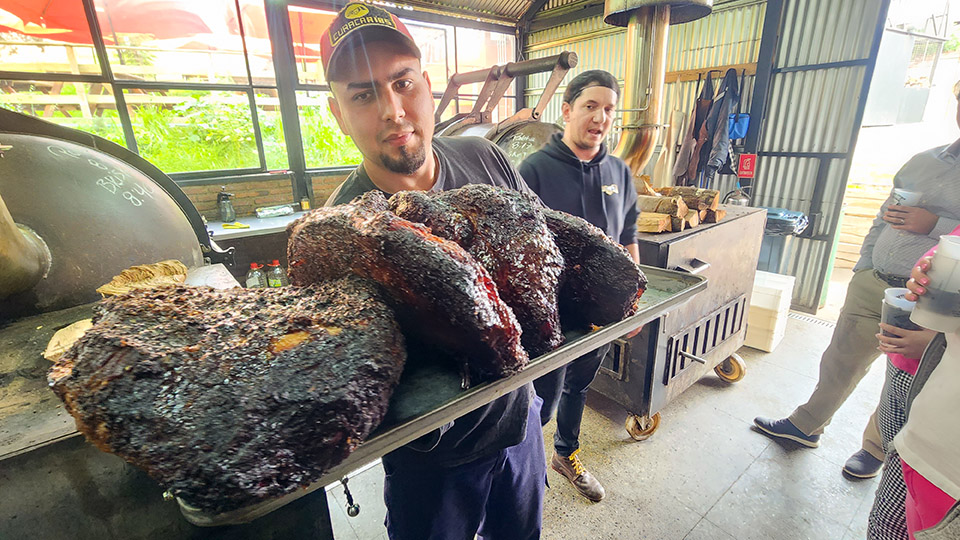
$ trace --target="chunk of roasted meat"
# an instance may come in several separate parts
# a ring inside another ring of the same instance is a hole
[[[560,311],[565,324],[602,326],[616,322],[636,312],[639,300],[647,284],[647,279],[623,247],[613,242],[598,228],[582,219],[563,212],[545,209],[543,213],[565,260],[565,266],[560,293]]]
[[[488,271],[496,284],[501,297],[513,310],[522,329],[522,343],[531,356],[537,356],[558,347],[563,341],[557,304],[559,281],[563,266],[563,259],[535,200],[519,192],[486,185],[476,184],[440,193],[400,192],[389,199],[390,209],[399,217],[426,225],[435,234],[459,244]]]
[[[427,227],[399,218],[388,210],[386,200],[380,191],[372,191],[349,204],[315,210],[288,226],[288,257],[292,285],[303,285],[341,277],[351,273],[370,278],[379,283],[394,301],[396,311],[405,330],[422,341],[445,349],[466,360],[473,377],[485,378],[512,374],[523,367],[529,359],[520,342],[520,328],[512,311],[501,299],[496,286],[488,272],[459,245],[430,233]]]
[[[355,276],[307,288],[213,290],[208,288],[174,287],[135,291],[105,300],[98,306],[93,326],[55,365],[48,376],[52,387],[89,440],[148,472],[156,481],[190,505],[211,512],[228,511],[289,493],[318,480],[323,472],[343,460],[380,423],[405,362],[406,350],[398,325],[375,284]]]

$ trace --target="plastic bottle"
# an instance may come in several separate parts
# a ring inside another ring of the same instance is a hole
[[[220,191],[217,196],[217,201],[218,209],[221,221],[225,223],[235,222],[236,218],[235,210],[230,199],[234,194],[225,192],[225,186],[222,186]]]
[[[262,269],[264,266],[254,262],[250,264],[250,269],[246,276],[245,282],[246,288],[264,288],[268,287],[268,282],[266,273]]]
[[[288,285],[289,283],[287,275],[284,269],[280,267],[279,260],[275,260],[267,264],[268,269],[266,274],[269,287],[280,287]]]

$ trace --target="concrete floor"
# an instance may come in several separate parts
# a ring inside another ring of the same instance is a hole
[[[617,404],[591,393],[582,426],[582,460],[603,483],[608,497],[596,505],[576,495],[574,489],[552,470],[548,472],[552,488],[546,492],[543,539],[760,540],[826,539],[849,540],[865,538],[866,523],[877,480],[848,481],[840,473],[845,459],[859,448],[862,429],[877,402],[884,376],[882,363],[878,361],[828,427],[819,449],[807,449],[793,443],[773,441],[750,429],[755,415],[784,416],[806,399],[815,386],[820,355],[832,334],[832,324],[802,316],[791,316],[786,337],[773,354],[745,348],[740,351],[748,366],[747,378],[731,386],[709,374],[661,411],[663,420],[658,431],[647,441],[634,443],[623,428],[627,413]],[[331,513],[337,539],[376,540],[385,539],[381,467],[373,466],[350,481],[351,491],[363,508],[358,518],[347,518],[342,488],[336,487],[329,492]],[[545,439],[552,442],[552,423],[545,430]],[[548,441],[548,457],[553,445]]]

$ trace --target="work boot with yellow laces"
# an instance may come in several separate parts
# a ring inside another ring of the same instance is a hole
[[[594,502],[598,502],[602,500],[605,494],[604,489],[598,480],[590,473],[585,469],[578,456],[579,448],[568,457],[563,457],[555,452],[551,460],[551,467],[556,471],[568,479],[571,483],[581,495]]]

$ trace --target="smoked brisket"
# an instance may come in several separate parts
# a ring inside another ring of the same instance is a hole
[[[494,280],[501,297],[512,309],[522,329],[522,343],[531,356],[538,356],[552,350],[562,344],[563,338],[559,317],[557,298],[560,276],[563,269],[563,259],[535,199],[519,192],[483,184],[474,184],[439,193],[429,193],[409,191],[396,194],[389,200],[390,209],[399,217],[426,225],[434,234],[457,243],[485,268]]]
[[[427,227],[398,217],[388,210],[386,200],[380,191],[371,191],[348,204],[314,210],[288,226],[288,247],[289,273],[292,285],[305,285],[341,277],[353,273],[378,282],[391,298],[401,324],[408,335],[449,352],[466,364],[475,379],[505,376],[517,372],[526,364],[528,357],[520,342],[521,331],[513,312],[501,298],[496,285],[487,271],[459,245],[432,234]]]
[[[577,326],[590,325],[602,326],[616,322],[635,313],[638,307],[638,301],[646,288],[647,280],[643,273],[624,248],[609,239],[602,231],[585,220],[560,211],[544,209],[543,214],[565,261],[565,265],[560,292],[560,312],[564,324]]]
[[[145,470],[160,484],[191,506],[210,512],[229,511],[289,493],[318,480],[324,471],[341,462],[381,421],[406,359],[404,340],[392,313],[375,284],[356,276],[303,288],[218,290],[178,286],[132,292],[105,300],[97,307],[93,326],[55,365],[49,374],[50,384],[87,438],[99,447]]]

